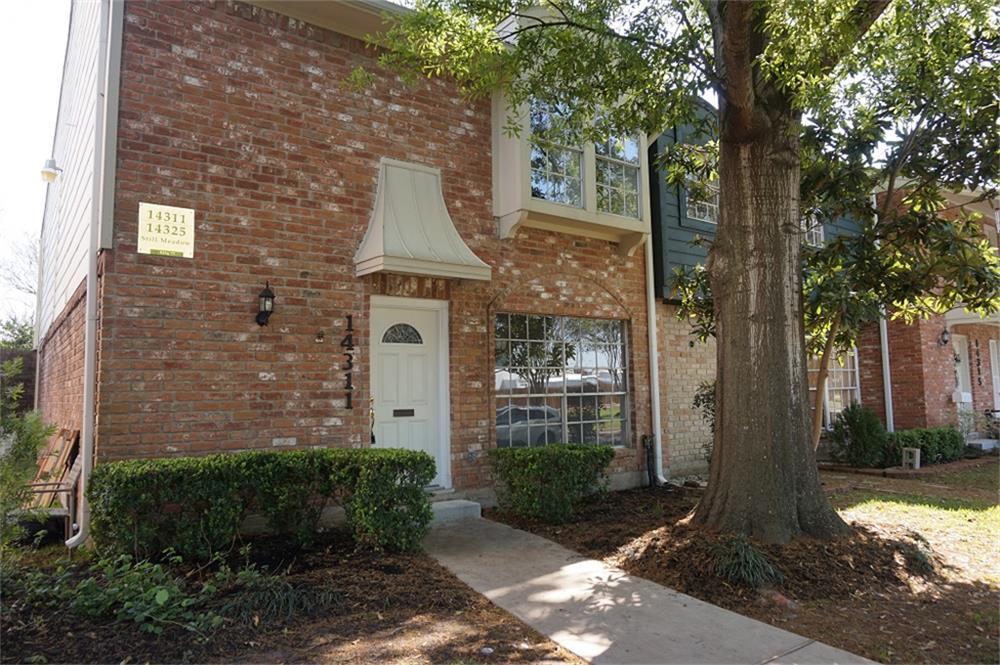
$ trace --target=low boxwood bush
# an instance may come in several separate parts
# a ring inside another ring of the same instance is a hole
[[[231,547],[247,514],[263,514],[274,531],[288,536],[301,546],[311,544],[322,509],[330,503],[342,505],[359,543],[378,549],[411,549],[418,544],[430,521],[431,511],[425,489],[435,474],[434,460],[423,452],[389,449],[314,449],[297,451],[253,451],[198,457],[119,461],[96,466],[88,487],[94,537],[98,547],[142,557],[157,556],[169,547],[187,560],[206,561],[215,553]]]
[[[359,543],[375,548],[405,551],[415,549],[424,535],[432,517],[432,513],[426,489],[434,477],[436,468],[433,460],[428,454],[399,450],[370,450],[361,455],[345,455],[334,468],[333,479],[335,486],[348,488],[349,493],[344,505],[348,521]]]
[[[897,431],[888,435],[884,458],[884,466],[898,466],[902,462],[902,448],[918,448],[921,452],[921,465],[929,465],[953,461],[959,459],[964,455],[965,447],[965,441],[961,432],[953,427],[944,427],[940,428],[923,428]]]
[[[493,469],[499,481],[498,498],[500,505],[521,516],[537,518],[550,522],[564,522],[570,518],[580,499],[594,491],[602,489],[606,471],[614,457],[614,450],[611,446],[568,444],[556,444],[541,447],[527,448],[500,448],[489,451]]]
[[[831,437],[831,454],[836,461],[843,462],[855,467],[865,468],[878,467],[882,462],[887,443],[887,432],[877,415],[870,409],[855,403],[846,407],[836,418]]]

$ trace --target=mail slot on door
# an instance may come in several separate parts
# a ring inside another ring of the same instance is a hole
[[[413,417],[415,414],[413,409],[393,409],[393,417]]]

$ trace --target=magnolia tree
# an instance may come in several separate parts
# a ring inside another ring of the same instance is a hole
[[[394,18],[395,26],[379,38],[386,64],[413,75],[450,76],[470,97],[502,93],[511,116],[533,100],[556,112],[562,142],[596,140],[641,130],[655,136],[667,127],[689,125],[719,138],[700,150],[663,156],[671,179],[717,180],[720,193],[719,222],[705,272],[711,295],[711,322],[717,341],[716,432],[708,487],[693,516],[693,523],[780,544],[801,535],[830,537],[849,529],[829,505],[820,486],[810,436],[801,239],[800,222],[804,208],[823,216],[849,211],[870,216],[872,188],[881,183],[894,190],[905,179],[915,212],[940,198],[941,185],[977,189],[995,184],[997,170],[996,17],[991,0],[787,0],[780,2],[653,0],[424,0]],[[698,112],[706,95],[719,101],[714,118]]]
[[[813,448],[818,446],[823,426],[823,396],[829,368],[839,349],[854,347],[862,330],[885,316],[910,323],[919,318],[942,314],[958,306],[984,316],[1000,311],[1000,257],[984,236],[979,221],[959,213],[957,220],[945,215],[943,202],[931,207],[892,208],[885,216],[862,223],[859,234],[841,236],[819,248],[803,248],[803,304],[807,352],[818,358],[811,437]],[[711,284],[705,269],[677,270],[672,283],[680,300],[679,315],[690,319],[701,340],[716,335]]]

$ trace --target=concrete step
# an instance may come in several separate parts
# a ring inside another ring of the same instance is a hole
[[[467,519],[476,519],[481,518],[481,505],[473,501],[462,499],[452,499],[448,500],[436,501],[431,504],[434,515],[432,519],[432,524],[439,524],[457,521]]]
[[[967,445],[978,449],[982,451],[990,451],[996,448],[1000,447],[1000,440],[981,438],[979,439],[972,439],[967,441]]]

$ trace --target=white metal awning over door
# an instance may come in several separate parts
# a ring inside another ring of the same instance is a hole
[[[426,166],[384,158],[380,162],[375,204],[367,231],[355,255],[356,276],[381,271],[400,274],[462,279],[491,280],[491,268],[465,244],[448,213],[442,192],[440,170]]]

